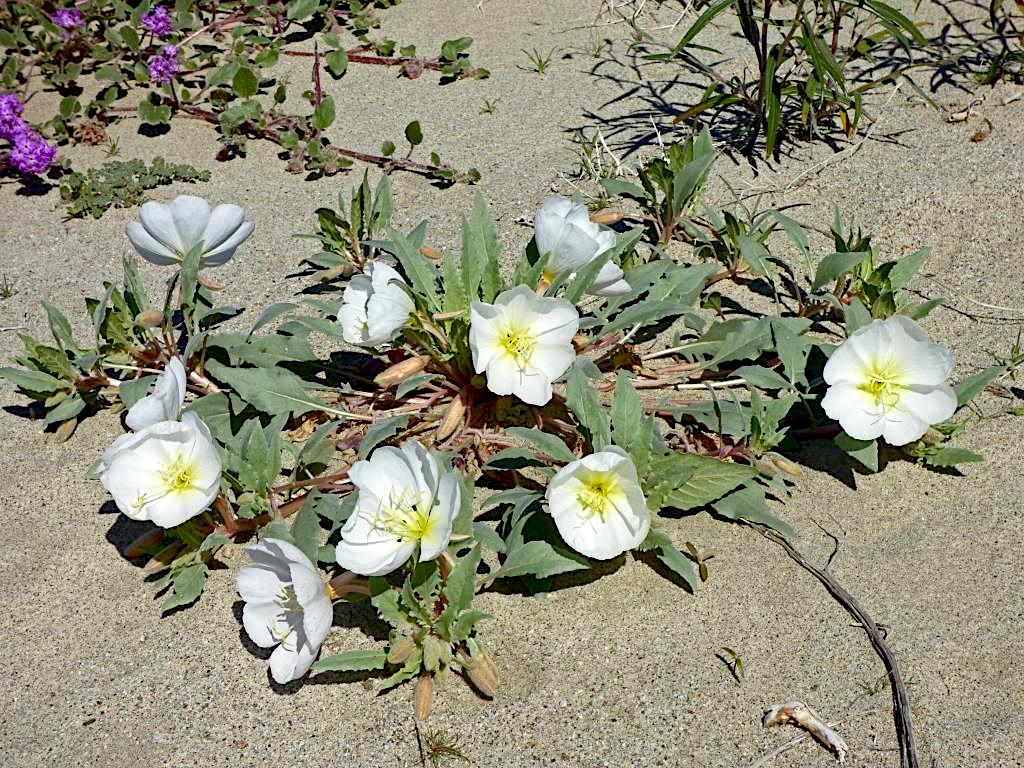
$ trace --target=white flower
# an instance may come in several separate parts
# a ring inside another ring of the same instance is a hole
[[[931,343],[924,331],[908,317],[897,315],[884,320],[875,320],[855,332],[835,350],[824,368],[824,378],[829,388],[821,403],[827,415],[837,420],[848,435],[856,439],[869,440],[882,436],[891,445],[900,446],[922,438],[929,426],[951,418],[957,407],[957,396],[945,382],[952,372],[954,361],[952,353],[943,346]]]
[[[159,265],[177,264],[196,246],[202,245],[201,268],[219,266],[228,261],[240,244],[246,240],[254,229],[254,222],[245,219],[243,209],[234,204],[221,204],[212,209],[205,199],[189,195],[177,196],[169,205],[151,201],[142,205],[139,212],[140,222],[131,222],[126,227],[126,234],[138,253],[146,260]]]
[[[327,635],[333,620],[333,607],[325,585],[315,567],[301,551],[290,543],[275,538],[267,538],[245,548],[254,563],[238,570],[237,591],[245,603],[242,619],[245,632],[254,643],[263,648],[278,646],[270,656],[270,668],[273,679],[280,685],[300,678],[307,672]]]
[[[208,428],[196,414],[187,411],[180,421],[163,421],[146,427],[141,431],[124,435],[117,439],[104,454],[98,467],[101,482],[110,493],[121,512],[134,520],[149,520],[164,528],[174,527],[197,515],[208,507],[220,489],[221,462]]]
[[[164,370],[158,376],[152,393],[137,401],[129,410],[126,417],[126,424],[131,429],[137,431],[162,421],[176,421],[181,411],[186,392],[186,371],[180,359],[176,356],[171,358]]]
[[[375,450],[369,460],[357,461],[349,471],[349,478],[358,490],[357,506],[341,531],[342,537],[336,548],[336,560],[343,568],[367,576],[388,574],[406,562],[419,546],[419,563],[436,558],[446,549],[461,501],[460,487],[454,472],[441,473],[437,458],[416,441],[409,441],[400,448],[385,447]]]
[[[615,232],[600,229],[599,225],[591,221],[586,206],[560,196],[551,196],[544,200],[534,216],[535,239],[539,255],[550,254],[545,270],[545,277],[549,282],[565,272],[575,273],[611,248],[615,242]],[[620,267],[610,261],[605,263],[587,292],[592,295],[609,296],[625,294],[631,290]]]
[[[382,262],[368,262],[363,273],[352,277],[343,294],[342,304],[337,318],[346,342],[359,346],[375,347],[394,339],[414,309],[414,303],[402,287],[394,283],[406,284],[397,270]]]
[[[578,330],[579,316],[575,308],[565,299],[539,297],[523,285],[499,294],[494,304],[472,302],[469,341],[476,373],[486,372],[487,388],[499,395],[514,394],[526,403],[544,406],[552,397],[551,383],[565,372],[576,358],[572,340]]]
[[[564,541],[575,550],[588,557],[606,560],[637,547],[647,536],[650,526],[650,516],[634,464],[626,452],[614,445],[603,450],[567,464],[549,482],[546,492],[549,511]]]

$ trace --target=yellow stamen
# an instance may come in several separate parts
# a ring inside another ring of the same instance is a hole
[[[430,517],[434,502],[433,496],[427,491],[414,492],[404,488],[396,493],[392,492],[388,506],[382,506],[374,521],[374,525],[383,529],[397,538],[405,542],[419,541],[429,535],[435,524]]]
[[[857,388],[868,394],[873,400],[876,405],[888,410],[896,407],[901,397],[901,392],[906,389],[904,369],[892,358],[884,360],[872,359],[862,372],[863,380]]]
[[[535,336],[531,333],[529,328],[508,324],[499,336],[499,343],[508,355],[513,358],[520,369],[525,368],[531,357],[537,341]]]
[[[196,465],[180,454],[162,469],[161,474],[167,493],[181,493],[191,490],[196,480]]]
[[[616,502],[622,494],[620,482],[618,476],[608,471],[599,471],[587,470],[580,473],[577,478],[581,484],[576,496],[578,502],[586,516],[596,516],[603,522],[608,514],[616,509]]]

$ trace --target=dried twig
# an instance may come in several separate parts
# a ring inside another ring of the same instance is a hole
[[[890,681],[893,700],[893,714],[902,768],[919,768],[911,717],[909,699],[895,656],[873,620],[845,589],[827,572],[811,563],[785,538],[772,529],[761,524],[747,521],[746,524],[757,530],[766,538],[782,547],[790,558],[817,579],[828,591],[860,624],[868,636],[875,651],[884,664]]]
[[[825,747],[834,753],[839,764],[844,764],[849,749],[844,739],[831,727],[820,718],[815,711],[800,701],[792,701],[773,706],[763,714],[762,723],[765,728],[786,725],[793,725],[806,731]]]

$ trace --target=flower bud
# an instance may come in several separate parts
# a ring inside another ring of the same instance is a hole
[[[155,547],[161,542],[164,536],[164,529],[155,529],[148,531],[135,539],[127,546],[123,553],[124,557],[130,559],[142,556]]]
[[[616,223],[622,220],[625,216],[623,213],[616,211],[603,210],[592,213],[589,218],[593,223],[609,225]]]
[[[415,648],[415,639],[411,636],[404,636],[398,642],[393,645],[388,654],[387,659],[390,664],[399,665],[403,664],[409,657]]]
[[[420,253],[425,257],[434,260],[439,260],[443,258],[443,254],[438,250],[426,245],[420,246]]]
[[[214,291],[220,291],[224,289],[224,285],[215,281],[202,273],[197,274],[198,283],[209,290]]]
[[[374,383],[385,388],[389,388],[424,370],[430,361],[430,356],[412,356],[394,364],[384,370],[374,378]]]
[[[488,698],[494,698],[498,687],[498,682],[497,668],[485,653],[481,652],[478,656],[470,656],[463,654],[461,660],[464,671],[475,688],[484,696]]]
[[[163,323],[164,317],[163,313],[159,310],[155,309],[150,309],[139,313],[135,319],[136,324],[142,327],[158,327]]]
[[[431,710],[435,687],[433,674],[424,673],[420,675],[417,682],[414,695],[414,712],[416,719],[421,721],[425,720],[429,717]]]
[[[777,454],[771,454],[771,460],[774,464],[774,465],[787,474],[794,476],[802,475],[802,470],[797,464]]]
[[[148,561],[143,568],[143,571],[148,573],[158,571],[168,566],[183,547],[184,543],[180,541],[175,541],[170,544],[161,550]]]
[[[451,401],[437,429],[436,435],[436,439],[439,443],[445,440],[454,433],[462,422],[465,415],[466,407],[466,390],[464,389]]]

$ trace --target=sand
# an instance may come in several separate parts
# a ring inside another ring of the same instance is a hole
[[[24,416],[25,401],[3,382],[0,432],[7,450],[0,474],[7,494],[0,572],[1,632],[11,669],[0,713],[0,764],[9,766],[420,766],[408,686],[380,696],[360,683],[313,680],[276,688],[269,685],[264,662],[244,644],[232,579],[245,556],[230,550],[196,606],[163,618],[142,572],[117,554],[125,523],[85,471],[122,428],[110,413],[88,419],[65,444]],[[456,678],[440,689],[428,726],[458,737],[476,766],[744,766],[797,733],[761,729],[760,713],[774,703],[800,698],[837,726],[851,747],[849,766],[897,766],[889,693],[876,684],[884,672],[862,632],[814,580],[755,532],[698,514],[665,523],[673,539],[716,551],[709,581],[692,597],[631,558],[605,578],[535,598],[490,592],[479,605],[494,616],[481,635],[503,674],[499,697],[487,703]],[[1020,560],[1021,418],[1003,415],[1008,401],[986,396],[961,444],[989,457],[955,477],[897,461],[877,475],[852,474],[826,444],[812,444],[798,456],[805,468],[794,496],[779,512],[798,528],[800,548],[824,563],[834,544],[817,523],[843,541],[831,571],[883,625],[908,679],[922,766],[1019,766],[1024,699],[1018,665],[1024,609]],[[340,105],[332,139],[371,151],[415,117],[423,123],[426,144],[457,166],[475,165],[484,176],[478,187],[440,190],[409,174],[394,176],[398,221],[406,227],[428,217],[432,244],[455,243],[459,218],[479,190],[491,204],[507,254],[517,252],[531,233],[517,223],[552,189],[570,193],[575,166],[571,131],[600,124],[627,161],[651,150],[651,115],[667,142],[674,129],[655,101],[682,102],[692,90],[666,84],[670,70],[630,68],[625,24],[592,27],[601,6],[591,0],[505,3],[407,0],[383,15],[388,33],[432,51],[445,36],[472,35],[474,60],[492,71],[492,79],[440,87],[429,73],[413,83],[384,70],[355,67],[341,82],[326,82]],[[876,124],[862,145],[803,145],[776,163],[719,160],[709,198],[722,204],[733,190],[767,190],[762,205],[800,204],[797,218],[825,229],[833,202],[852,212],[893,256],[927,244],[935,250],[915,288],[952,299],[927,322],[928,330],[957,353],[957,377],[968,375],[1008,350],[1024,315],[1024,286],[1016,263],[1024,242],[1020,153],[1024,100],[1001,104],[1020,89],[1008,84],[982,90],[960,74],[933,95],[955,110],[984,95],[976,111],[994,125],[984,142],[968,141],[982,121],[954,125],[903,90],[882,87],[868,102]],[[161,140],[141,138],[130,120],[114,129],[124,158],[161,156],[212,170],[209,184],[160,188],[154,199],[190,192],[244,206],[257,232],[217,278],[228,284],[225,299],[256,311],[305,287],[303,279],[285,279],[312,247],[292,234],[312,229],[314,211],[357,180],[356,174],[309,182],[285,173],[273,147],[253,141],[245,159],[216,163],[214,134],[203,125],[182,120]],[[100,220],[61,221],[59,196],[26,197],[8,183],[0,188],[0,268],[19,292],[0,304],[0,324],[45,334],[40,298],[64,308],[84,335],[83,298],[119,272],[131,210],[112,210]],[[339,607],[329,650],[374,644],[365,613]],[[828,766],[832,757],[806,742],[769,762],[774,766]],[[544,78],[530,71],[522,49],[560,49]],[[738,684],[716,655],[726,645],[741,654],[747,674]],[[20,349],[15,332],[0,333],[0,357],[7,360]],[[103,162],[101,150],[82,148],[71,153],[81,167]],[[946,16],[927,4],[918,13],[937,34]],[[587,52],[594,39],[614,41],[601,60]],[[143,264],[144,279],[155,290],[165,273]],[[643,23],[675,20],[674,3]],[[985,11],[960,2],[954,12],[979,18]],[[294,66],[295,83],[308,75],[303,62]],[[497,102],[495,114],[480,113],[485,99]]]

